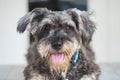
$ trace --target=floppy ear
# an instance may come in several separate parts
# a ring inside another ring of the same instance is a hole
[[[82,24],[83,24],[80,28],[82,29],[80,29],[82,34],[81,36],[82,40],[82,42],[85,44],[89,44],[91,40],[96,27],[95,28],[95,23],[91,18],[91,14],[88,12],[83,11],[80,15],[81,21],[82,19]]]
[[[30,23],[31,23],[32,19],[33,21],[33,18],[39,16],[39,19],[41,15],[42,16],[45,12],[49,11],[45,8],[36,8],[34,9],[30,12],[25,15],[18,21],[18,25],[17,30],[18,32],[23,33],[26,29],[29,23]],[[31,24],[30,25],[30,31],[31,29],[32,28],[33,28],[31,25]],[[41,18],[42,18],[43,17],[41,17]]]
[[[32,13],[33,12],[30,12],[28,13],[21,18],[18,22],[18,24],[17,31],[21,33],[23,33],[25,30],[31,19]]]
[[[95,30],[95,24],[90,18],[91,14],[89,14],[89,13],[85,11],[81,11],[75,8],[71,9],[68,9],[67,11],[72,17],[72,18],[76,25],[77,30],[78,29],[80,36],[81,34],[80,38],[82,39],[82,43],[85,45],[90,43],[92,36]]]

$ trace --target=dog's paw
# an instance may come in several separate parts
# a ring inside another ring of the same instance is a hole
[[[95,75],[85,75],[79,80],[96,80],[96,79]]]

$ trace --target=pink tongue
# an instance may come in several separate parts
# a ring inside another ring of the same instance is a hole
[[[55,53],[57,54],[52,54],[52,57],[51,55],[53,62],[62,62],[64,58],[64,54],[61,54],[57,53],[59,54]]]

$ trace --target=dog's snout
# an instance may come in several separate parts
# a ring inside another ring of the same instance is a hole
[[[52,43],[51,44],[53,49],[55,49],[57,51],[61,49],[63,44],[63,40],[62,36],[54,36],[52,39]]]
[[[64,40],[63,36],[64,38],[62,31],[58,28],[59,29],[55,29],[54,34],[50,39],[51,43],[51,47],[55,50],[57,51],[61,49],[64,41],[63,38]]]
[[[58,51],[59,50],[60,50],[62,46],[62,42],[55,42],[52,44],[52,48]]]

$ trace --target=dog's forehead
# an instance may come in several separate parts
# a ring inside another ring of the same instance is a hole
[[[54,11],[50,12],[47,16],[47,17],[57,19],[70,19],[72,17],[69,15],[64,11]]]
[[[41,23],[43,23],[43,25],[47,23],[52,24],[67,24],[75,26],[75,24],[72,19],[71,15],[70,15],[65,11],[51,11],[45,15],[44,18]]]

